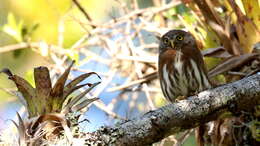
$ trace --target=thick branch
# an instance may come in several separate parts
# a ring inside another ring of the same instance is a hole
[[[88,142],[104,145],[141,145],[148,145],[158,141],[170,135],[183,131],[187,129],[193,128],[201,124],[214,120],[219,116],[225,112],[231,111],[247,111],[259,103],[260,99],[260,74],[257,74],[250,77],[242,79],[242,80],[199,93],[197,96],[193,96],[174,104],[170,104],[156,110],[148,112],[142,116],[136,118],[119,124],[113,127],[103,127],[96,131],[92,133],[88,133]]]

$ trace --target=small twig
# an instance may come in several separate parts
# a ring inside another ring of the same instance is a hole
[[[64,17],[61,17],[59,21],[58,28],[58,46],[61,47],[63,46],[64,40]]]
[[[131,0],[133,10],[134,9],[135,10],[139,9],[138,3],[137,0]]]
[[[72,0],[73,2],[84,15],[88,21],[92,22],[92,19],[89,15],[77,0]],[[89,25],[93,28],[96,28],[96,26],[94,25]]]
[[[135,85],[147,82],[152,80],[156,78],[157,78],[157,73],[155,72],[156,73],[152,73],[151,76],[148,76],[141,79],[130,82],[130,83],[115,87],[111,88],[108,89],[109,92],[112,92],[125,89]]]
[[[168,10],[173,7],[181,3],[180,1],[175,1],[161,7],[154,7],[150,8],[140,9],[133,11],[132,12],[125,15],[116,19],[116,22],[115,20],[111,20],[104,24],[100,26],[93,30],[92,31],[92,32],[94,35],[97,31],[101,31],[103,27],[104,28],[107,28],[113,26],[117,26],[115,25],[121,24],[130,20],[130,18],[138,17],[143,16],[150,16],[154,14]]]
[[[190,130],[185,131],[181,137],[177,139],[177,143],[174,144],[174,146],[182,146],[185,141],[189,136],[193,130],[194,129],[190,129]]]
[[[136,61],[140,62],[149,63],[153,63],[153,64],[157,62],[157,57],[149,56],[146,57],[142,56],[129,56],[117,55],[116,58],[122,60]]]
[[[126,120],[126,119],[120,116],[111,110],[108,110],[107,106],[102,102],[101,101],[97,101],[93,103],[95,105],[100,109],[106,113],[110,116],[115,119]]]
[[[89,69],[73,68],[72,70],[75,71],[86,73],[92,72],[94,71]],[[109,77],[109,73],[102,72],[96,71],[93,72],[95,72],[99,75],[107,77],[108,75]]]
[[[0,53],[3,53],[12,51],[22,49],[29,48],[33,46],[28,43],[18,43],[20,44],[16,44],[4,46],[0,47]]]
[[[155,106],[151,98],[149,91],[146,89],[148,89],[148,85],[145,83],[142,85],[144,86],[144,90],[148,104],[150,108],[150,109],[154,110],[155,108]],[[133,57],[137,56],[137,53],[132,40],[137,36],[130,36],[129,38],[128,36],[127,42],[130,51],[133,56]],[[135,60],[133,60],[134,65],[135,67],[135,71],[137,75],[138,78],[143,78],[143,75],[140,63]],[[129,23],[130,25],[131,26],[136,29],[135,33],[133,34],[136,35],[139,37],[140,43],[142,45],[145,43],[142,41],[142,37],[140,33],[137,33],[141,30],[138,26],[137,28],[135,23]],[[130,35],[130,29],[125,32],[128,33],[129,33]],[[140,26],[142,26],[141,24]]]
[[[85,54],[88,54],[88,58],[89,57],[92,59],[104,64],[110,64],[111,62],[111,60],[106,59],[100,56],[101,55],[97,55],[97,54],[92,52],[92,51],[85,49],[81,49],[80,53],[81,52]]]
[[[58,46],[45,43],[45,42],[23,42],[21,43],[9,45],[4,46],[0,47],[0,53],[3,53],[16,50],[30,48],[40,48],[42,44],[47,45],[48,45],[48,48],[52,50],[52,52],[58,53],[63,55],[67,53],[70,50],[67,50]]]
[[[242,77],[246,76],[246,73],[240,72],[228,71],[227,73],[231,75],[235,75],[242,76]]]

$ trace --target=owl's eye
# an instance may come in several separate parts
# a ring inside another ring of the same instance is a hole
[[[177,36],[176,39],[180,41],[184,39],[184,37],[182,36]]]
[[[169,42],[169,40],[170,39],[167,38],[163,39],[163,42],[166,44],[170,43]]]

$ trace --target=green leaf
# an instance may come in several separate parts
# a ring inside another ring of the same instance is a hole
[[[9,13],[7,17],[7,24],[4,25],[2,29],[2,31],[6,33],[15,39],[16,41],[21,42],[23,41],[22,36],[23,21],[21,21],[18,23],[15,18],[13,14],[11,13]]]
[[[14,13],[9,13],[7,17],[7,19],[9,26],[15,28],[17,25],[15,18],[13,14]]]

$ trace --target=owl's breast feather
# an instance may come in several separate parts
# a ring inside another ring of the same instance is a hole
[[[161,53],[160,52],[159,59],[159,69],[163,69],[161,68],[165,65],[163,64],[171,64],[175,61],[174,60],[177,53],[177,51],[173,49],[169,49],[165,51]]]

